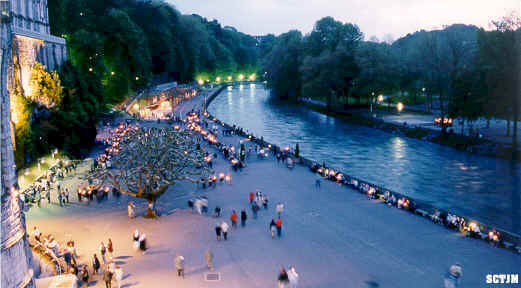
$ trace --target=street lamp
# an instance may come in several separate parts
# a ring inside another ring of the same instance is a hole
[[[380,94],[377,99],[379,103],[380,102],[383,102],[384,100],[384,96],[381,94]]]
[[[221,81],[221,77],[217,77],[216,80],[217,84],[218,83]]]
[[[232,76],[228,76],[227,79],[228,81],[232,81]]]
[[[201,79],[200,80],[199,78],[198,83],[201,87],[204,83],[205,82]]]
[[[239,74],[238,79],[240,81],[242,81],[244,79],[244,75],[243,74]]]
[[[398,112],[402,112],[404,108],[404,106],[402,102],[398,102],[396,107]]]

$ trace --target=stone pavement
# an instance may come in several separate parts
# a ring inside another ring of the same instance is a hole
[[[493,287],[485,285],[485,276],[490,273],[521,273],[520,256],[502,249],[495,249],[481,241],[465,238],[425,219],[371,200],[349,188],[326,181],[318,191],[315,187],[315,177],[306,167],[297,166],[291,171],[272,158],[260,160],[250,156],[247,167],[241,172],[232,172],[232,184],[219,184],[216,188],[202,189],[190,183],[178,183],[160,198],[158,204],[162,216],[156,220],[142,218],[128,219],[125,198],[112,198],[99,204],[63,208],[52,206],[41,212],[34,208],[27,213],[28,227],[38,226],[44,234],[52,233],[62,244],[70,238],[75,239],[81,262],[89,264],[93,253],[98,253],[99,242],[111,238],[114,243],[116,260],[124,268],[123,287],[276,287],[276,279],[280,266],[295,265],[300,277],[299,287],[365,287],[364,282],[370,278],[376,279],[382,287],[442,287],[443,275],[451,264],[458,262],[463,266],[462,287]],[[231,231],[228,241],[216,241],[214,229],[215,223],[228,219],[231,210],[245,209],[249,215],[246,227]],[[216,204],[223,208],[223,215],[219,220],[210,216],[194,214],[187,209],[186,200],[197,195],[207,195],[211,212]],[[253,219],[247,197],[256,188],[269,196],[269,210],[260,210],[258,219]],[[268,230],[271,219],[277,216],[273,207],[279,201],[284,203],[282,239],[272,239]],[[215,272],[220,273],[221,280],[217,282],[204,281],[206,270],[204,255],[207,248],[211,248],[215,256]],[[133,251],[131,235],[135,229],[146,233],[150,248],[145,255]],[[175,255],[185,256],[185,280],[176,276],[174,262]],[[214,166],[216,172],[230,172],[230,165],[219,156]],[[100,276],[95,276],[88,287],[104,287]],[[240,139],[234,135],[220,140],[237,145]],[[185,103],[184,111],[188,111],[198,103],[197,98]],[[137,201],[141,206],[145,201]]]

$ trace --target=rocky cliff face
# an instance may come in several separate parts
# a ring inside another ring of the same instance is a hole
[[[1,48],[0,53],[1,66],[0,75],[0,94],[1,98],[0,109],[0,159],[1,163],[0,170],[1,221],[0,225],[1,243],[1,287],[34,287],[32,264],[32,255],[28,243],[22,204],[17,195],[16,184],[16,177],[14,163],[10,115],[10,101],[7,87],[12,69],[12,56],[11,58],[12,38],[10,19],[2,12],[2,20],[0,33],[0,44]],[[2,9],[9,6],[10,2],[4,0],[2,4]]]

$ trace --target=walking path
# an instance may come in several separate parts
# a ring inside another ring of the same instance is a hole
[[[232,172],[232,184],[218,184],[216,188],[201,189],[190,183],[178,183],[159,199],[158,207],[163,216],[156,220],[142,218],[128,219],[126,208],[127,196],[89,205],[72,204],[64,209],[54,205],[31,209],[27,214],[28,232],[36,225],[45,234],[52,233],[62,246],[68,239],[75,239],[81,262],[90,264],[92,255],[97,252],[100,242],[112,238],[117,264],[121,264],[124,272],[123,287],[228,287],[276,287],[276,278],[281,266],[295,265],[300,276],[299,287],[365,287],[364,282],[370,278],[376,279],[382,287],[442,287],[442,277],[450,265],[459,262],[463,267],[462,287],[486,287],[485,278],[488,273],[521,273],[520,256],[503,249],[494,249],[482,241],[462,237],[457,233],[398,209],[391,209],[349,188],[324,180],[319,191],[315,187],[315,177],[307,168],[298,166],[291,170],[277,163],[273,156],[262,161],[251,155],[243,172]],[[216,241],[214,229],[216,223],[228,219],[232,209],[238,211],[246,209],[248,216],[246,227],[230,231],[228,241]],[[209,211],[218,205],[224,210],[220,219],[192,213],[187,207],[187,200],[197,195],[206,195],[209,200]],[[270,198],[269,209],[260,211],[258,219],[254,220],[249,209],[248,194],[258,188]],[[268,230],[271,219],[275,217],[275,205],[280,201],[284,203],[282,239],[272,239]],[[203,279],[207,271],[204,256],[207,247],[213,250],[215,271],[221,275],[220,281],[208,282]],[[132,233],[136,229],[147,234],[149,249],[145,255],[132,250]],[[174,259],[178,254],[185,257],[185,279],[177,278]],[[203,96],[199,95],[182,104],[179,109],[183,114],[203,102]],[[230,172],[230,165],[219,156],[213,168],[217,172]],[[92,277],[89,287],[104,287],[100,275]],[[237,145],[240,139],[236,137],[219,137],[222,142]],[[146,201],[137,201],[143,213]]]

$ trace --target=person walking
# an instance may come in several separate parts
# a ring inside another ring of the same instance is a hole
[[[106,256],[106,247],[102,241],[99,248],[100,249],[100,253],[102,257],[103,263],[104,265],[107,264],[106,258],[105,254]]]
[[[280,217],[284,209],[284,204],[280,202],[279,202],[276,207],[276,211],[277,211],[279,217]]]
[[[218,223],[217,222],[215,229],[217,240],[220,241],[221,237],[221,231],[222,233],[221,225]]]
[[[286,288],[289,283],[289,280],[288,275],[286,270],[285,270],[282,266],[281,271],[278,277],[278,288]]]
[[[237,219],[238,217],[236,212],[234,211],[236,210],[233,210],[231,215],[230,218],[232,223],[232,227],[235,228],[237,228]]]
[[[115,270],[114,274],[116,281],[117,288],[121,288],[121,284],[123,276],[123,271],[121,267],[122,266],[117,265]]]
[[[113,258],[113,244],[110,238],[108,240],[107,248],[109,259],[110,260],[114,259]]]
[[[268,197],[265,195],[263,195],[262,198],[262,204],[265,210],[269,209],[268,208]]]
[[[111,288],[113,274],[110,270],[108,266],[109,265],[106,265],[103,275],[103,279],[106,285],[106,288]]]
[[[282,220],[279,215],[279,217],[276,221],[277,236],[280,238],[281,236],[282,224]]]
[[[299,278],[299,274],[296,271],[295,267],[293,266],[291,266],[287,272],[290,288],[297,288]]]
[[[59,190],[58,193],[58,199],[60,207],[63,207],[63,202],[62,204],[63,200],[62,202],[63,198],[62,194]]]
[[[275,236],[276,228],[276,224],[274,219],[272,219],[270,224],[269,227],[269,231],[271,232],[272,240]]]
[[[178,276],[183,278],[184,280],[184,257],[180,255],[175,258],[175,262],[177,273]]]
[[[241,226],[244,227],[246,223],[247,217],[247,215],[244,209],[241,212]]]
[[[83,287],[88,287],[89,275],[86,264],[85,266],[83,266],[81,273],[81,279],[82,281]]]
[[[254,219],[257,219],[257,214],[260,209],[259,205],[255,202],[254,202],[252,206],[252,208]]]
[[[229,226],[228,225],[224,220],[221,224],[221,228],[223,235],[224,240],[227,240],[227,235]]]
[[[254,193],[252,192],[250,192],[249,195],[249,199],[250,205],[253,201],[254,197]]]
[[[67,205],[69,202],[70,204],[69,199],[69,192],[68,188],[65,188],[64,194]]]
[[[460,264],[456,263],[451,266],[446,274],[444,278],[444,287],[447,288],[454,288],[458,287],[460,282],[460,278],[462,275],[462,268]]]
[[[209,249],[207,249],[205,253],[205,259],[207,263],[207,266],[210,271],[213,271],[213,256],[214,258],[212,251]]]
[[[93,266],[93,270],[95,274],[99,274],[100,264],[99,259],[98,259],[96,254],[94,254],[92,264]]]
[[[49,189],[46,189],[46,193],[47,191],[46,195],[48,202],[49,205],[51,203],[51,199],[50,190]]]

